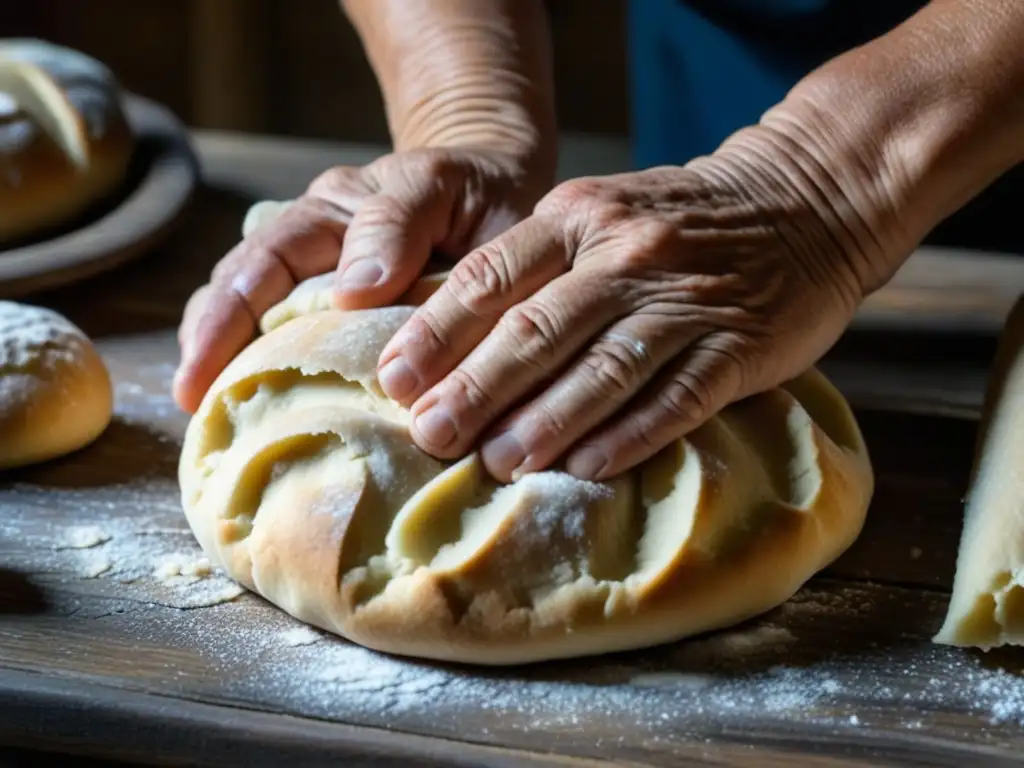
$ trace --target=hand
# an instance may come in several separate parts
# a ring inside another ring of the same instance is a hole
[[[527,171],[516,156],[488,150],[424,149],[390,154],[364,167],[335,167],[314,180],[307,192],[275,220],[256,229],[217,264],[207,285],[199,289],[188,302],[178,334],[182,359],[174,382],[174,396],[181,408],[193,413],[216,376],[253,337],[262,313],[284,298],[301,280],[336,269],[339,307],[351,309],[387,304],[401,295],[417,278],[433,252],[456,259],[500,233],[526,215],[551,182]]]
[[[571,181],[556,188],[537,205],[534,215],[462,259],[440,290],[423,305],[387,346],[378,363],[383,390],[414,411],[413,437],[423,449],[440,458],[458,458],[480,443],[483,462],[494,477],[504,481],[563,462],[568,472],[584,479],[605,479],[630,468],[704,422],[729,403],[774,386],[807,370],[836,341],[851,319],[863,293],[856,227],[831,215],[868,203],[832,198],[828,207],[805,189],[781,179],[777,171],[788,164],[750,152],[749,162],[711,157],[687,166]]]

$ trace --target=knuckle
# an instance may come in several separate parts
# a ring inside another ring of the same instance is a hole
[[[542,447],[557,441],[558,436],[563,435],[568,431],[568,425],[564,416],[553,409],[551,405],[543,402],[536,405],[529,417],[528,428],[525,433],[524,447],[529,451],[533,446]]]
[[[447,335],[443,330],[443,326],[429,305],[423,305],[414,312],[398,335],[397,340],[410,349],[428,353],[423,356],[428,358],[439,349],[447,346]]]
[[[626,416],[624,425],[625,429],[625,440],[621,441],[626,444],[631,444],[642,446],[645,452],[650,453],[656,451],[660,446],[654,437],[655,431],[651,426],[645,423],[637,413],[631,413]]]
[[[406,206],[396,197],[384,194],[376,194],[363,201],[352,222],[352,230],[363,227],[376,228],[397,226],[403,222],[407,215]]]
[[[453,297],[465,311],[475,316],[483,317],[487,315],[497,299],[509,295],[512,290],[512,282],[504,251],[500,244],[491,243],[475,250],[462,259],[451,271],[446,284]]]
[[[611,337],[599,342],[581,362],[597,386],[601,391],[622,394],[630,394],[646,379],[651,368],[652,362],[650,356],[642,344],[631,339]]]
[[[678,249],[678,234],[672,225],[654,219],[621,226],[620,237],[623,246],[619,248],[613,257],[614,265],[619,271],[632,272],[648,268],[665,254],[673,252]]]
[[[512,351],[521,362],[533,368],[549,372],[558,355],[558,350],[556,340],[559,336],[559,327],[555,313],[543,304],[534,299],[515,306],[506,312],[500,323],[502,329],[509,339]]]
[[[702,421],[709,415],[714,401],[713,393],[701,377],[690,373],[679,373],[657,395],[657,403],[675,421],[687,424],[691,424]]]
[[[348,166],[337,166],[322,172],[307,186],[306,195],[317,198],[330,196],[339,191],[353,186],[353,182],[359,177],[359,169]]]
[[[440,178],[449,172],[452,164],[450,158],[446,153],[435,151],[423,151],[418,153],[414,158],[409,158],[415,160],[415,171],[420,174],[429,178]]]
[[[585,201],[604,197],[605,184],[595,177],[583,177],[563,182],[552,189],[536,206],[536,212],[542,215],[563,213]]]
[[[639,243],[649,250],[656,251],[673,250],[679,245],[679,233],[675,225],[657,218],[646,218],[636,223],[634,234]]]
[[[454,396],[456,406],[455,411],[456,419],[461,414],[469,413],[478,414],[488,414],[492,412],[495,402],[471,371],[461,367],[453,370],[447,377],[446,385],[449,389],[450,396]]]

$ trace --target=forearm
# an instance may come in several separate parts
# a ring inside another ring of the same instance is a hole
[[[936,0],[890,33],[834,59],[801,81],[780,105],[766,113],[757,129],[734,136],[721,150],[725,155],[749,153],[757,142],[785,145],[789,177],[825,216],[837,223],[832,236],[854,263],[864,295],[886,283],[930,230],[1024,158],[1024,4],[1017,0]]]
[[[360,36],[383,93],[390,130],[396,150],[444,146],[484,146],[523,155],[536,167],[554,172],[556,141],[553,75],[546,12],[541,0],[341,0],[341,5]]]

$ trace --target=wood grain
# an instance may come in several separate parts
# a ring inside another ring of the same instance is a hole
[[[140,97],[129,95],[125,101],[125,112],[136,136],[136,148],[125,184],[112,198],[102,201],[58,232],[29,244],[0,251],[0,297],[11,298],[78,281],[116,267],[149,251],[171,232],[178,223],[198,184],[199,172],[197,160],[184,127],[166,108]]]
[[[216,577],[191,584],[165,580],[154,573],[165,558],[200,556],[180,511],[175,467],[186,420],[169,399],[169,384],[177,358],[175,330],[185,300],[237,237],[243,214],[254,199],[292,196],[316,169],[373,155],[374,148],[283,143],[201,132],[197,138],[206,182],[178,230],[143,259],[89,280],[32,298],[64,312],[96,338],[115,379],[116,419],[97,443],[62,460],[0,475],[0,744],[168,765],[479,765],[488,766],[713,765],[717,766],[1016,765],[1024,745],[1024,658],[1012,651],[985,656],[930,644],[948,601],[975,430],[974,409],[980,401],[997,312],[988,306],[973,309],[974,331],[956,334],[941,323],[904,323],[896,334],[881,324],[852,330],[826,363],[826,369],[856,403],[878,476],[876,494],[861,538],[841,558],[779,609],[737,628],[644,652],[500,671],[392,660],[322,635],[304,636],[299,625],[251,594],[228,600],[230,583]],[[945,268],[967,272],[975,288],[1008,295],[1006,266],[989,264],[990,286],[964,256]],[[903,276],[909,289],[933,291],[931,301],[958,294],[929,269]],[[63,548],[83,526],[110,539],[93,548]]]

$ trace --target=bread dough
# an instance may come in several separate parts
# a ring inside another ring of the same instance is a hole
[[[132,133],[122,110],[120,85],[103,64],[74,50],[31,39],[0,40],[0,244],[27,237],[64,223],[112,192],[124,181],[134,144]]]
[[[873,490],[873,470],[858,426],[843,396],[815,369],[775,390],[738,402],[634,471],[602,484],[581,481],[555,470],[531,474],[508,486],[492,482],[475,453],[458,462],[440,462],[420,450],[409,436],[410,413],[383,395],[375,377],[376,361],[385,344],[414,311],[410,305],[349,312],[327,309],[294,316],[254,341],[218,376],[186,430],[179,469],[183,508],[193,532],[212,563],[295,618],[373,649],[414,657],[492,665],[589,655],[654,645],[736,623],[783,603],[810,577],[834,560],[859,534]]]
[[[44,308],[0,300],[0,468],[11,468],[55,458],[88,445],[106,429],[112,416],[113,396],[109,374],[96,349],[83,332],[60,314]]]
[[[987,649],[999,646],[1024,644],[1024,487],[1019,450],[1024,429],[1024,298],[1020,298],[1008,315],[990,375],[975,452],[975,462],[966,501],[963,525],[951,599],[943,626],[934,639],[936,643]]]

